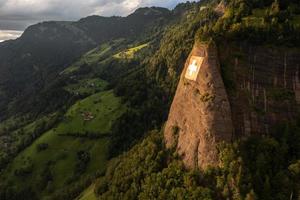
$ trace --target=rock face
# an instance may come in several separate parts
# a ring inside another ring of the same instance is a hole
[[[206,168],[209,166],[214,166],[218,164],[218,159],[216,146],[220,142],[224,141],[231,142],[233,130],[231,115],[231,110],[226,91],[220,71],[220,66],[216,47],[213,43],[207,44],[196,43],[185,65],[171,108],[165,130],[165,140],[168,148],[175,148],[183,160],[187,168]]]
[[[237,44],[226,43],[218,45],[218,49],[213,45],[195,44],[183,70],[173,102],[165,129],[165,138],[167,147],[176,149],[181,156],[187,168],[205,168],[210,165],[218,165],[216,146],[220,142],[246,138],[252,135],[266,136],[276,134],[283,134],[283,127],[292,122],[300,120],[300,49],[284,47],[254,46],[243,43]]]
[[[234,138],[244,138],[253,135],[262,135],[283,134],[283,131],[279,131],[281,126],[299,119],[300,91],[300,48],[257,46],[252,46],[248,44],[219,44],[219,56],[223,73],[227,77],[223,79],[227,84],[227,89],[231,106],[234,131]]]
[[[214,9],[216,13],[220,16],[223,16],[225,12],[226,8],[226,4],[225,4],[224,0],[222,0],[215,9]]]

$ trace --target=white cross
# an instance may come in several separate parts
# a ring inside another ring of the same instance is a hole
[[[189,76],[191,76],[195,73],[196,73],[198,69],[197,62],[196,60],[193,60],[192,64],[188,66],[190,67],[188,68],[189,70]]]

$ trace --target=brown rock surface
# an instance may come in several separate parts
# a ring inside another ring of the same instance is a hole
[[[278,134],[279,127],[287,123],[299,119],[300,97],[300,76],[299,72],[300,66],[300,48],[257,46],[252,46],[248,44],[219,44],[219,57],[223,72],[226,71],[228,81],[230,86],[227,90],[231,106],[234,131],[234,139],[247,137],[251,135],[267,135]]]
[[[226,4],[225,4],[224,0],[222,0],[217,6],[215,9],[215,11],[219,16],[223,16],[225,12],[226,8]]]
[[[226,141],[231,141],[233,131],[230,106],[220,71],[219,58],[218,60],[217,49],[214,44],[204,44],[196,43],[185,65],[171,108],[165,130],[165,140],[168,148],[174,147],[182,158],[187,168],[205,168],[211,165],[213,166],[218,164],[218,159],[216,146],[219,142]],[[196,64],[195,58],[199,58],[202,63],[199,70],[193,70],[198,72],[195,79],[187,79],[191,64]]]

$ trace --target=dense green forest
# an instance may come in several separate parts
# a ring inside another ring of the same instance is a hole
[[[63,24],[51,22],[42,24],[50,30],[57,29],[60,33],[54,44],[48,41],[49,36],[38,32],[38,25],[29,28],[20,39],[0,45],[0,49],[9,59],[13,54],[6,49],[20,48],[20,55],[29,50],[37,56],[31,60],[17,60],[11,64],[12,72],[0,84],[0,199],[6,200],[63,199],[204,199],[287,200],[296,200],[300,198],[300,116],[272,128],[270,133],[263,135],[254,135],[247,138],[238,138],[230,144],[220,144],[218,150],[221,163],[219,167],[193,170],[186,169],[175,149],[166,149],[163,137],[163,129],[182,70],[195,41],[204,42],[212,41],[219,46],[231,44],[255,45],[297,49],[300,45],[300,2],[296,0],[203,0],[199,2],[180,3],[171,11],[161,8],[149,8],[139,9],[134,13],[125,18],[118,17],[106,18],[95,16],[88,17],[76,22]],[[230,71],[221,62],[223,79],[229,94],[234,94],[236,86]],[[42,60],[39,66],[42,70],[36,70],[30,67],[31,73],[22,74],[19,70],[26,66],[34,65]],[[56,54],[68,56],[51,63]],[[28,48],[30,41],[36,40],[33,35],[40,35],[37,42]],[[48,52],[37,51],[44,46],[51,45]],[[18,81],[8,78],[21,74],[22,78]],[[79,36],[72,31],[79,29],[84,31]],[[8,63],[2,55],[0,63]],[[220,5],[224,6],[224,10],[215,10]],[[59,47],[64,42],[61,52],[56,52]],[[294,96],[289,93],[284,93],[279,96]],[[32,82],[25,84],[23,77]],[[113,34],[106,36],[105,29]],[[76,42],[81,36],[81,45]],[[144,16],[145,12],[155,13]],[[12,85],[17,85],[15,89],[11,90]],[[110,26],[117,22],[119,26]]]
[[[299,195],[299,175],[300,169],[299,154],[300,150],[299,141],[299,122],[295,124],[282,125],[277,131],[276,135],[267,138],[261,137],[252,137],[244,141],[236,142],[230,145],[224,144],[219,146],[219,152],[222,163],[222,167],[216,168],[211,168],[204,171],[198,170],[190,171],[186,170],[177,153],[172,150],[165,149],[161,132],[156,131],[150,132],[142,142],[134,147],[128,152],[117,158],[112,160],[105,175],[97,180],[95,187],[95,192],[100,199],[208,199],[245,199],[249,200],[258,199],[296,199]]]

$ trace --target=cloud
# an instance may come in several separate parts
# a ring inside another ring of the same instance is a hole
[[[4,42],[2,41],[10,39],[15,39],[19,37],[23,32],[23,31],[6,30],[0,30],[0,42]]]
[[[27,26],[37,22],[49,20],[76,20],[93,14],[105,16],[110,16],[114,15],[125,16],[129,14],[139,7],[152,6],[172,7],[178,3],[186,1],[187,0],[163,0],[165,1],[157,0],[83,0],[19,0],[0,0],[0,29],[24,30]]]
[[[43,21],[58,20],[66,21],[75,20],[91,15],[111,16],[115,15],[120,16],[125,16],[131,13],[139,7],[156,6],[172,8],[177,4],[181,2],[185,2],[187,0],[114,0],[45,0],[0,0],[0,40],[13,39],[19,36],[20,32],[7,31],[10,30],[24,31],[27,26]]]

